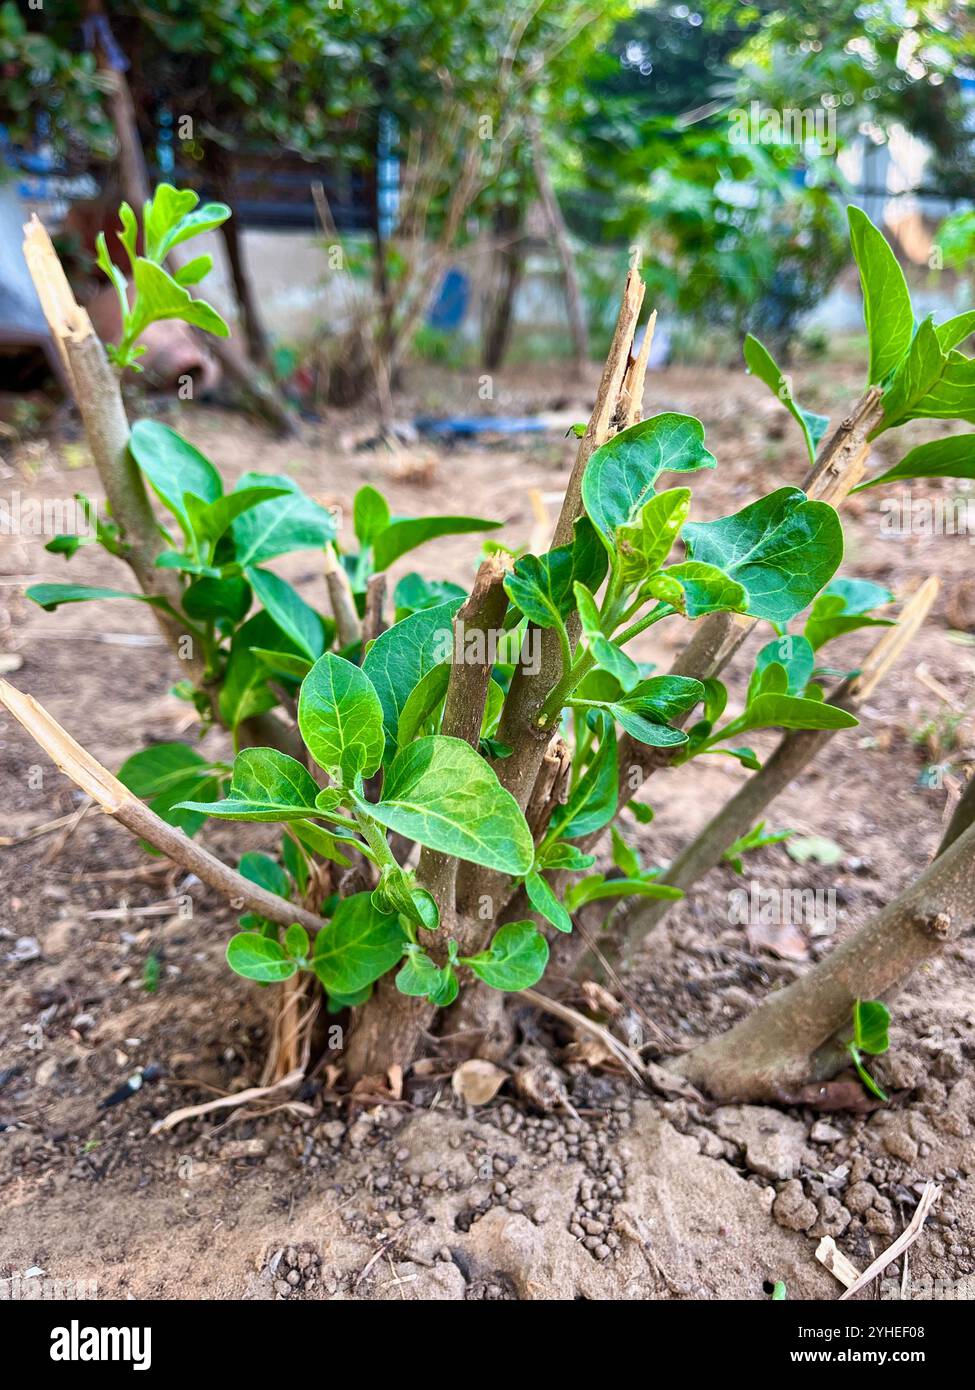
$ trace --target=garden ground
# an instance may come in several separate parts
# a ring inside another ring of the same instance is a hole
[[[218,1111],[151,1138],[151,1124],[176,1108],[246,1088],[260,1078],[267,993],[232,976],[222,958],[234,911],[167,863],[152,859],[111,819],[81,810],[75,793],[9,717],[1,730],[4,913],[0,928],[0,1278],[40,1267],[52,1277],[97,1280],[102,1298],[763,1298],[780,1278],[793,1299],[836,1297],[842,1288],[813,1255],[826,1234],[862,1269],[903,1230],[928,1179],[943,1185],[941,1200],[909,1257],[910,1279],[958,1282],[975,1273],[975,938],[962,937],[895,1002],[891,1054],[877,1064],[892,1103],[859,1113],[710,1106],[692,1094],[642,1092],[573,1036],[518,1002],[519,1048],[505,1063],[513,1078],[487,1106],[466,1107],[435,1053],[388,1093],[349,1107],[324,1068],[270,1112]],[[728,892],[743,885],[832,891],[839,936],[890,899],[928,862],[975,741],[970,705],[975,669],[975,596],[969,536],[887,535],[882,491],[848,501],[846,573],[878,580],[903,597],[936,571],[945,585],[925,628],[864,710],[860,729],[842,734],[771,810],[769,823],[838,844],[838,862],[796,864],[780,845],[749,857],[742,880],[727,866],[711,874],[657,929],[621,992],[619,1026],[655,1060],[725,1028],[830,946],[833,913],[788,933],[760,933],[732,923]],[[305,426],[300,443],[275,443],[242,417],[190,407],[169,417],[232,479],[246,469],[289,472],[320,500],[346,509],[363,481],[382,488],[397,513],[467,511],[504,520],[511,544],[529,542],[541,507],[554,516],[574,447],[561,433],[447,446],[412,443],[396,454],[369,446],[369,424],[349,416]],[[186,705],[167,694],[174,668],[142,606],[122,603],[69,606],[45,615],[22,596],[27,583],[67,576],[38,536],[4,537],[0,566],[0,651],[10,674],[110,768],[150,740],[192,737]],[[650,377],[646,413],[669,408],[699,415],[720,467],[695,483],[695,516],[719,516],[803,474],[801,441],[786,413],[749,377],[715,368],[674,368]],[[657,811],[653,825],[626,827],[649,863],[665,863],[745,775],[727,759],[657,776],[643,795]],[[53,498],[98,490],[80,435],[71,431],[5,448],[4,491]],[[492,410],[585,419],[590,390],[537,368],[498,378]],[[424,369],[424,389],[396,402],[401,414],[484,410],[466,379]],[[805,406],[839,415],[856,394],[856,376],[812,361],[797,369]],[[475,537],[436,542],[396,566],[463,581],[471,576]],[[515,1077],[536,1066],[555,1066],[569,1100],[544,1112],[522,1098]],[[209,826],[203,835],[218,854],[271,845],[271,827]],[[71,560],[72,579],[127,587],[124,569],[92,546]],[[290,556],[283,570],[311,602],[326,606],[314,553]],[[855,666],[871,635],[856,632],[828,649],[838,669]],[[646,641],[638,655],[666,667],[684,634]],[[888,463],[925,435],[912,427],[880,442]],[[127,1101],[101,1106],[139,1068],[158,1068]],[[952,483],[912,484],[914,502],[958,496]],[[731,674],[732,699],[743,692],[747,653]],[[147,961],[160,967],[154,992],[147,990]]]

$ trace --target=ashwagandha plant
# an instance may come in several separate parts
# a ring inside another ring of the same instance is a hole
[[[836,578],[844,543],[836,506],[862,478],[871,438],[914,417],[975,419],[975,363],[960,351],[975,312],[939,326],[914,321],[904,277],[880,232],[855,208],[850,229],[863,284],[870,349],[869,389],[834,432],[796,404],[790,385],[755,339],[747,347],[749,366],[778,393],[801,427],[812,464],[803,488],[781,485],[728,517],[691,521],[690,475],[716,466],[699,420],[673,412],[640,418],[649,334],[637,359],[630,354],[644,289],[632,268],[592,418],[583,431],[551,549],[540,555],[514,553],[490,542],[469,593],[411,575],[395,589],[395,622],[384,627],[377,573],[430,536],[487,527],[479,518],[393,519],[379,492],[361,488],[353,506],[358,553],[339,557],[320,513],[285,480],[250,474],[228,495],[210,464],[174,432],[140,421],[126,443],[132,487],[145,477],[176,521],[156,536],[156,562],[176,570],[182,586],[168,617],[203,646],[203,692],[217,685],[216,709],[231,729],[277,700],[296,712],[290,747],[239,746],[232,761],[190,766],[190,745],[159,745],[130,761],[123,780],[154,803],[156,816],[88,758],[38,707],[6,687],[3,698],[59,761],[119,819],[249,909],[227,950],[232,969],[263,984],[320,981],[332,1007],[357,1009],[344,1064],[353,1078],[412,1061],[439,1008],[453,1007],[451,1032],[484,1055],[504,1032],[496,1002],[541,980],[553,941],[571,940],[573,915],[592,903],[631,897],[672,901],[682,890],[642,862],[614,823],[628,805],[644,821],[651,814],[634,796],[655,769],[718,753],[758,769],[756,753],[738,741],[755,729],[772,727],[816,737],[856,725],[850,707],[824,697],[817,652],[835,634],[886,621],[869,615],[892,595],[862,581]],[[236,873],[188,842],[165,816],[276,822],[285,828],[279,856],[245,854]],[[264,563],[296,547],[323,548],[333,619],[323,619]],[[810,1029],[825,1041],[853,1017],[853,1001],[886,992],[894,975],[874,987],[875,959],[866,954],[860,980],[843,977],[819,997]],[[974,474],[970,434],[921,446],[881,478]],[[694,623],[692,638],[668,674],[655,674],[626,649],[641,632],[676,618]],[[743,711],[729,718],[719,673],[758,622],[772,634],[758,652]],[[599,873],[593,849],[612,826],[617,876]],[[944,859],[953,865],[972,848],[964,833]],[[48,605],[92,593],[56,594],[46,585],[37,596]],[[114,506],[110,550],[128,541]],[[718,857],[753,825],[752,819],[721,844]],[[741,1067],[726,1088],[749,1091]],[[763,1057],[760,1085],[776,1087]],[[801,633],[789,628],[809,608]]]

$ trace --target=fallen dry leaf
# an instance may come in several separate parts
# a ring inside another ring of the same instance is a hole
[[[791,924],[770,925],[760,924],[748,925],[747,936],[750,949],[754,951],[764,949],[782,959],[797,961],[806,961],[809,956],[808,944],[802,934]]]
[[[467,1104],[478,1106],[486,1104],[492,1100],[509,1076],[507,1072],[489,1061],[477,1058],[473,1058],[461,1064],[453,1073],[451,1083],[454,1093]]]

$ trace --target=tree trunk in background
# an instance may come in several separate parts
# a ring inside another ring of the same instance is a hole
[[[845,1045],[851,1035],[853,1003],[858,999],[891,999],[904,985],[915,970],[975,927],[975,779],[971,781],[935,859],[914,883],[795,982],[771,995],[741,1022],[719,1038],[699,1046],[669,1065],[720,1101],[776,1101],[783,1103],[812,1101],[819,1086],[842,1069],[848,1058]],[[963,823],[968,826],[952,840],[953,830]]]
[[[536,122],[530,129],[534,172],[539,193],[555,244],[563,275],[570,332],[573,345],[574,366],[577,376],[581,376],[588,359],[588,336],[582,295],[567,228],[546,166],[540,131]]]
[[[106,48],[104,31],[96,29],[96,51],[99,70],[110,77],[112,84],[112,114],[119,146],[120,173],[123,195],[139,215],[150,195],[148,175],[131,92],[125,73],[115,64],[120,60]],[[293,412],[270,380],[231,341],[201,333],[207,349],[256,412],[281,434],[296,434],[297,425]],[[88,0],[88,16],[107,22],[101,0]],[[171,263],[180,265],[180,256],[177,250],[171,257]]]
[[[232,160],[226,151],[213,149],[212,145],[207,157],[206,167],[212,171],[213,183],[219,199],[230,207],[232,216],[221,227],[240,316],[240,325],[245,335],[251,358],[266,372],[271,372],[271,357],[268,338],[245,259],[242,235],[234,200],[234,170]]]
[[[490,371],[498,370],[502,365],[510,343],[515,298],[521,282],[524,266],[524,212],[520,201],[500,205],[495,216],[495,247],[493,255],[491,298],[487,311],[483,339],[483,366]]]

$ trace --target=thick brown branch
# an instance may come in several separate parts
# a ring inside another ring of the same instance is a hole
[[[891,997],[916,969],[975,926],[975,823],[937,857],[913,884],[796,981],[767,997],[759,1007],[723,1036],[699,1046],[670,1065],[716,1098],[724,1101],[813,1099],[812,1091],[844,1065],[844,1041],[849,1037],[854,1000]]]

